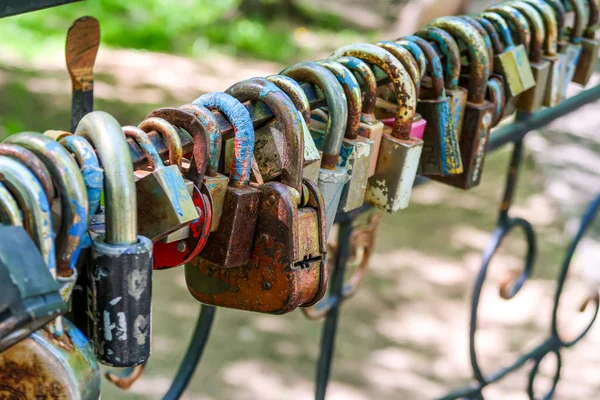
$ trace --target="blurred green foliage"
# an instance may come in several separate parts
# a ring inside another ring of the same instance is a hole
[[[102,43],[112,47],[145,49],[199,57],[209,54],[213,50],[239,56],[249,56],[272,61],[288,62],[301,51],[294,39],[294,28],[307,25],[323,30],[338,30],[342,25],[337,17],[314,10],[296,6],[293,0],[180,0],[176,2],[157,0],[90,0],[0,20],[0,35],[3,39],[2,46],[8,46],[21,55],[30,56],[45,51],[57,51],[63,47],[67,28],[75,18],[85,15],[95,16],[100,22]]]

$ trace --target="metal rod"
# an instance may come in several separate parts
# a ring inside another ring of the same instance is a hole
[[[321,350],[317,368],[316,395],[316,400],[324,400],[328,383],[330,378],[331,367],[334,351],[336,334],[338,323],[341,301],[343,294],[345,269],[350,255],[350,238],[352,231],[353,220],[349,218],[341,221],[339,226],[338,241],[339,250],[335,262],[335,268],[331,279],[330,290],[330,296],[337,300],[327,315],[323,328],[321,343]]]

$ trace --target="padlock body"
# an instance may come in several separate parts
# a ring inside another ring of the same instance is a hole
[[[192,221],[196,220],[198,216],[195,206],[177,166],[173,165],[164,167],[159,167],[143,177],[136,182],[138,223],[138,230],[140,234],[156,241],[181,228]]]
[[[285,156],[286,140],[280,122],[276,120],[260,128],[255,130],[254,156],[256,159],[262,177],[265,182],[271,181],[281,175],[282,164],[282,160]],[[321,158],[320,154],[308,129],[304,129],[304,168],[314,164],[319,165]],[[225,150],[225,166],[231,165],[234,157],[234,152],[233,139],[229,139],[226,143]]]
[[[215,172],[214,176],[205,175],[204,182],[211,195],[212,201],[212,220],[210,232],[215,232],[218,230],[223,212],[223,207],[228,185],[228,180],[227,176]]]
[[[551,63],[546,61],[541,61],[539,62],[532,62],[530,63],[532,71],[536,84],[536,85],[525,92],[520,96],[516,108],[521,111],[532,113],[542,109],[545,94],[551,70]]]
[[[22,227],[0,226],[0,353],[67,311],[67,306],[59,292],[59,286],[48,269],[47,265],[33,242]]]
[[[384,126],[382,122],[377,120],[373,117],[366,120],[361,119],[360,127],[358,132],[359,136],[369,139],[373,141],[373,154],[371,158],[369,169],[369,177],[373,176],[375,172],[377,160],[377,155],[378,155],[382,139]]]
[[[342,212],[347,212],[363,206],[366,187],[369,176],[369,171],[374,151],[374,141],[360,136],[355,139],[344,139],[340,153],[338,164],[341,168],[347,171],[348,179],[344,186],[339,205],[338,210]]]
[[[384,133],[380,150],[375,174],[369,180],[365,197],[366,202],[389,213],[395,212],[408,206],[412,189],[418,168],[423,145],[423,141],[413,138],[406,140],[398,139],[388,134]]]
[[[527,53],[523,45],[519,45],[508,49],[504,52],[495,56],[494,65],[494,71],[502,75],[504,79],[507,90],[508,97],[515,97],[535,86],[535,80],[532,72]]]
[[[152,270],[153,265],[152,256],[153,245],[149,239],[138,235],[138,243],[129,245],[114,245],[106,243],[101,237],[96,238],[92,245],[89,276],[89,292],[91,296],[89,315],[93,329],[92,338],[98,359],[102,364],[118,367],[131,367],[145,362],[150,357],[151,324]]]
[[[464,118],[467,99],[468,94],[466,89],[462,87],[458,87],[457,89],[451,90],[445,90],[449,100],[449,105],[450,119],[451,123],[454,127],[455,131],[457,135],[457,139],[460,139],[460,135],[462,131],[462,126]]]
[[[412,123],[411,128],[410,136],[413,138],[420,139],[418,140],[423,140],[425,132],[427,125],[427,121],[421,114],[417,113],[416,113]]]
[[[212,233],[200,255],[201,258],[225,268],[232,268],[247,264],[251,253],[261,201],[261,193],[259,189],[248,186],[234,187],[230,185],[227,189],[223,206],[223,213],[218,230]]]
[[[13,399],[96,399],[100,398],[101,380],[101,375],[91,342],[68,320],[63,318],[64,332],[61,336],[56,336],[45,329],[40,329],[27,338],[4,352],[0,353],[0,398]]]
[[[561,89],[561,96],[563,100],[567,98],[567,94],[568,86],[573,80],[576,69],[581,55],[582,49],[581,44],[569,43],[562,43],[559,47],[561,51],[565,54],[565,62],[563,66],[562,78],[561,79],[562,84]]]
[[[581,55],[574,74],[573,81],[574,82],[583,86],[588,84],[595,70],[600,46],[600,41],[590,38],[582,38],[581,43],[582,47]]]
[[[329,169],[321,168],[317,185],[323,197],[326,215],[326,234],[329,235],[330,230],[333,225],[340,202],[344,186],[348,179],[348,173],[342,168],[337,166],[333,169]]]
[[[489,136],[489,132],[492,124],[494,105],[487,100],[481,104],[467,103],[464,122],[460,142],[460,146],[463,168],[463,173],[456,175],[451,175],[444,177],[440,177],[432,176],[431,178],[465,190],[477,186],[480,181],[483,169]]]
[[[277,183],[262,185],[263,197],[257,227],[257,234],[249,264],[234,268],[224,269],[203,259],[197,259],[185,266],[186,283],[191,294],[199,301],[205,304],[256,312],[275,314],[287,313],[304,304],[314,301],[319,291],[321,269],[316,265],[308,265],[301,261],[319,261],[324,259],[319,240],[319,226],[317,210],[309,207],[297,208],[293,197],[284,185]]]
[[[559,53],[557,56],[549,57],[547,56],[543,58],[550,63],[550,70],[544,95],[543,106],[548,107],[553,107],[559,104],[562,100],[562,77],[564,66],[566,61],[564,55]]]
[[[454,174],[462,172],[460,153],[454,127],[451,123],[449,108],[449,99],[444,96],[443,98],[420,100],[417,105],[417,110],[427,122],[424,134],[424,142],[418,172],[423,175],[443,175]]]

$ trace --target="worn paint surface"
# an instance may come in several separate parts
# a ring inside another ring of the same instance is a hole
[[[377,80],[370,66],[366,62],[356,57],[346,56],[337,59],[336,61],[352,71],[356,75],[361,79],[362,107],[362,114],[361,121],[365,122],[365,118],[367,119],[374,118],[374,114],[375,110],[377,93]]]
[[[234,161],[231,166],[230,178],[232,182],[236,182],[243,185],[248,183],[250,178],[251,164],[251,160],[254,149],[254,130],[252,120],[246,108],[236,99],[232,96],[221,92],[213,92],[201,96],[192,102],[210,109],[215,109],[222,113],[227,117],[234,127],[235,136],[234,143]]]
[[[219,164],[222,147],[222,140],[220,127],[213,113],[205,107],[195,104],[187,104],[179,108],[185,111],[190,112],[197,117],[205,131],[209,141],[208,152],[209,154],[206,172],[209,176],[213,176],[219,172]]]
[[[447,90],[456,90],[458,89],[461,66],[460,50],[456,42],[449,33],[439,28],[433,27],[427,27],[420,30],[414,35],[435,43],[444,55],[446,62],[446,67],[444,68],[445,78],[445,86]]]
[[[387,51],[400,61],[405,70],[408,74],[415,89],[415,96],[419,96],[421,84],[421,73],[417,62],[406,48],[395,42],[389,41],[381,41],[376,43],[377,46],[381,47]]]
[[[38,330],[28,338],[0,354],[0,396],[12,399],[54,399],[58,400],[79,399],[92,399],[99,398],[100,394],[101,377],[97,362],[90,342],[76,327],[64,319],[66,334],[58,337],[44,329]]]
[[[0,183],[0,223],[7,225],[18,226],[23,226],[23,218],[17,202],[6,186]]]
[[[333,225],[340,202],[345,183],[347,183],[348,175],[346,170],[338,166],[334,169],[327,169],[321,168],[318,181],[318,186],[322,196],[326,215],[326,219],[327,235]]]
[[[366,187],[369,176],[371,164],[371,159],[375,157],[374,151],[375,145],[375,141],[362,137],[355,139],[345,139],[342,147],[345,151],[340,152],[340,161],[339,165],[347,171],[348,176],[348,180],[345,185],[342,193],[338,210],[346,212],[359,208],[363,205]]]
[[[547,87],[544,83],[548,83],[551,70],[551,63],[547,61],[541,61],[537,62],[531,62],[531,68],[536,85],[522,94],[517,104],[517,108],[520,110],[532,113],[538,111],[542,108],[543,102]]]
[[[418,64],[418,66],[420,73],[420,79],[422,80],[426,74],[427,66],[427,59],[422,49],[417,44],[412,41],[406,39],[404,36],[403,38],[396,40],[395,43],[399,44],[408,50],[412,56]]]

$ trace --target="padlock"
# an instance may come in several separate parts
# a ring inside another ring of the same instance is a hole
[[[413,59],[417,62],[420,73],[420,81],[422,82],[426,74],[427,70],[427,59],[425,55],[419,46],[415,43],[405,39],[406,38],[401,38],[394,41],[396,43],[407,49],[410,53]]]
[[[453,17],[442,17],[433,21],[431,25],[445,30],[452,34],[456,40],[465,43],[469,55],[470,75],[468,83],[468,99],[465,111],[465,117],[460,138],[460,149],[462,158],[463,174],[440,177],[432,176],[432,179],[466,190],[478,185],[482,174],[489,136],[489,132],[492,122],[494,105],[485,99],[490,70],[489,57],[485,42],[476,29],[469,24],[459,18]]]
[[[17,224],[14,228],[2,227],[2,241],[0,241],[0,273],[5,276],[0,281],[3,285],[0,318],[0,352],[13,345],[66,311],[67,306],[60,294],[58,284],[55,280],[56,274],[56,258],[52,228],[52,218],[48,200],[39,181],[32,172],[19,162],[4,156],[0,156],[0,183],[3,190],[3,203],[10,202],[17,212],[10,220],[16,220]],[[21,252],[29,245],[34,246],[26,254]],[[19,225],[23,225],[33,242],[28,237]]]
[[[350,70],[337,62],[322,60],[317,62],[332,72],[342,86],[347,100],[348,116],[344,138],[338,162],[339,166],[347,171],[348,179],[343,190],[338,208],[342,212],[347,212],[363,206],[366,187],[369,176],[369,170],[375,147],[374,141],[358,135],[360,124],[362,105],[361,91],[358,82]]]
[[[381,41],[375,44],[386,50],[399,60],[410,76],[415,88],[415,92],[418,98],[420,94],[421,80],[421,71],[417,62],[410,52],[410,51],[399,44],[391,41]],[[422,139],[426,128],[427,121],[417,112],[415,112],[412,125],[411,126],[411,136],[417,138]],[[393,85],[390,84],[392,96],[395,95]],[[393,118],[388,120],[389,122],[389,126],[393,126]]]
[[[95,148],[104,172],[104,195],[105,201],[104,232],[94,235],[88,269],[89,281],[88,293],[90,297],[88,313],[91,327],[91,337],[98,360],[103,364],[121,367],[132,366],[145,362],[150,354],[151,330],[152,258],[152,240],[137,234],[137,202],[132,163],[127,142],[119,123],[109,114],[99,111],[95,111],[83,116],[74,134],[86,138]]]
[[[222,214],[225,197],[229,180],[225,175],[219,173],[219,166],[222,149],[222,140],[220,127],[213,113],[205,107],[193,104],[187,104],[179,108],[196,116],[204,129],[209,142],[209,153],[208,162],[204,176],[204,185],[210,194],[209,196],[212,206],[210,232],[215,232],[219,227]]]
[[[377,81],[373,72],[367,63],[356,57],[343,57],[335,60],[353,72],[355,76],[359,78],[359,83],[361,83],[362,105],[361,121],[359,126],[358,135],[373,141],[373,153],[370,163],[368,176],[371,177],[375,172],[376,165],[384,129],[383,123],[375,118],[375,110],[377,91]]]
[[[417,110],[427,122],[424,137],[424,143],[419,170],[422,175],[440,175],[459,174],[463,171],[457,135],[450,119],[449,102],[445,92],[445,86],[442,63],[435,49],[425,40],[416,36],[406,36],[405,39],[418,45],[422,50],[427,58],[428,76],[431,88],[422,86],[420,99],[417,104]]]
[[[139,141],[138,144],[147,157],[150,164],[150,170],[137,172],[136,179],[137,213],[139,234],[149,238],[155,243],[171,233],[183,228],[199,217],[191,195],[186,186],[181,174],[182,144],[176,129],[164,119],[152,117],[141,122],[138,127],[146,132],[157,131],[168,144],[170,165],[166,167],[152,144]],[[135,135],[135,131],[126,126],[123,133]]]
[[[506,99],[505,88],[504,81],[500,75],[494,74],[488,79],[487,90],[487,94],[486,99],[494,105],[494,109],[492,121],[492,127],[493,127],[500,123],[505,113]]]
[[[326,215],[326,234],[328,235],[337,213],[345,183],[348,178],[347,171],[338,166],[338,160],[342,145],[348,119],[348,109],[345,95],[342,87],[333,73],[326,68],[316,63],[310,62],[302,62],[285,69],[280,73],[300,82],[309,82],[318,88],[324,95],[328,112],[322,143],[316,141],[317,147],[321,149],[323,153],[319,173],[318,186],[324,200]],[[318,131],[314,131],[314,137],[320,136]],[[311,122],[311,131],[315,128]]]
[[[0,184],[0,224],[15,226],[23,226],[23,220],[22,215],[17,202],[8,189],[4,185]]]
[[[61,198],[60,205],[60,228],[57,234],[57,269],[58,281],[61,286],[61,294],[64,299],[69,299],[77,279],[77,262],[86,234],[88,222],[88,202],[85,184],[78,166],[67,151],[57,142],[39,133],[31,132],[24,132],[9,137],[5,142],[20,145],[33,152],[46,166]]]
[[[461,69],[461,60],[460,51],[458,45],[449,33],[441,29],[433,27],[428,27],[418,31],[415,35],[434,43],[440,49],[440,53],[444,55],[446,62],[445,74],[444,79],[446,91],[449,101],[450,120],[455,129],[457,139],[460,139],[464,117],[464,115],[467,99],[467,90],[459,85],[459,81]]]
[[[191,294],[198,300],[206,304],[264,313],[281,314],[290,312],[299,306],[314,304],[324,295],[327,283],[327,271],[325,267],[326,240],[325,235],[325,211],[319,191],[315,184],[308,180],[302,181],[302,118],[289,100],[276,91],[270,82],[262,78],[256,78],[235,84],[229,91],[243,100],[264,101],[280,121],[285,137],[287,169],[297,173],[282,175],[281,182],[269,182],[261,185],[262,199],[255,241],[249,265],[224,270],[204,260],[197,260],[185,267],[186,281]]]
[[[199,257],[225,268],[231,268],[246,264],[250,256],[260,204],[261,195],[260,190],[249,186],[251,164],[254,148],[254,130],[251,118],[246,108],[237,100],[233,97],[224,93],[210,93],[198,97],[193,103],[212,110],[216,109],[224,115],[234,127],[235,135],[234,139],[235,159],[231,166],[229,181],[224,201],[221,222],[217,231],[212,232]]]
[[[168,235],[160,241],[155,242],[153,253],[154,269],[165,269],[180,266],[190,261],[200,253],[206,244],[210,233],[215,207],[212,198],[212,193],[220,197],[221,211],[228,181],[226,177],[216,172],[212,173],[212,179],[207,179],[208,164],[213,163],[210,171],[217,171],[219,154],[214,151],[210,142],[217,142],[215,147],[220,148],[220,136],[215,139],[215,133],[220,133],[220,129],[216,130],[212,127],[206,125],[201,121],[207,121],[211,125],[210,118],[214,119],[213,115],[206,107],[192,105],[188,107],[196,111],[192,113],[184,109],[170,108],[162,108],[152,111],[146,118],[157,118],[165,120],[176,129],[185,131],[191,136],[193,143],[192,157],[190,161],[190,165],[184,173],[184,182],[190,194],[199,217],[179,230]],[[209,189],[209,185],[213,185],[213,190]]]
[[[75,399],[97,399],[100,395],[100,373],[91,344],[83,334],[67,320],[60,317],[31,333],[37,323],[33,321],[23,326],[18,334],[22,340],[0,353],[0,393],[7,393],[13,398],[46,398],[50,395],[56,398]],[[28,252],[28,258],[21,258],[13,252],[21,247],[14,247],[11,255],[4,250],[0,250],[1,257],[10,256],[10,262],[22,261],[17,270],[11,272],[9,279],[18,279],[21,293],[33,295],[24,306],[28,316],[16,315],[14,317],[36,318],[36,313],[41,313],[40,317],[48,322],[66,310],[66,305],[59,292],[59,285],[53,278],[51,271],[55,269],[55,247],[51,229],[52,217],[49,204],[41,186],[34,175],[16,161],[0,156],[0,169],[3,181],[14,190],[15,195],[23,204],[24,215],[34,224],[30,233],[42,255],[42,260],[36,261],[32,256],[37,253],[36,249]],[[17,235],[3,236],[2,247],[9,245],[16,236]],[[15,309],[6,311],[19,311]]]
[[[504,44],[505,48],[504,53],[495,55],[494,67],[494,71],[503,76],[505,83],[507,95],[511,98],[515,98],[534,86],[535,82],[528,58],[527,49],[524,44],[515,45],[508,22],[497,12],[487,11],[481,14],[481,17],[488,20],[494,25]]]
[[[543,41],[538,40],[534,42],[536,32],[533,29],[526,16],[520,11],[505,4],[489,7],[488,12],[497,14],[507,22],[513,38],[517,38],[519,44],[518,49],[521,45],[525,50],[525,59],[526,65],[519,65],[518,71],[522,78],[522,82],[528,82],[532,83],[528,88],[518,95],[509,97],[506,102],[505,111],[505,115],[511,115],[517,110],[522,97],[528,92],[535,92],[542,89],[537,88],[534,72],[528,57],[540,60]],[[549,71],[549,65],[538,65],[540,68],[536,71],[541,74],[542,82],[547,82],[547,75]],[[546,31],[539,16],[535,20],[539,27],[542,31]],[[532,50],[532,43],[536,45]],[[541,99],[541,95],[536,99]],[[532,79],[528,80],[531,75]]]
[[[587,22],[585,18],[586,14],[583,0],[566,0],[563,2],[574,14],[574,21],[569,36],[568,40],[561,40],[559,43],[559,51],[565,54],[566,59],[563,70],[561,93],[561,98],[566,99],[568,85],[573,81],[576,69],[581,57],[582,51],[582,39]]]
[[[542,105],[548,107],[553,107],[557,105],[561,102],[562,73],[564,67],[565,59],[564,54],[558,53],[557,45],[559,38],[559,29],[557,17],[553,9],[548,3],[543,0],[521,0],[524,2],[531,5],[539,12],[543,19],[546,30],[546,35],[544,45],[544,52],[542,59],[550,63],[550,70],[545,92]]]
[[[525,112],[534,113],[542,108],[545,95],[551,72],[552,63],[542,58],[547,35],[543,18],[540,14],[533,6],[521,1],[511,1],[505,4],[517,10],[527,19],[531,29],[531,41],[529,57],[532,70],[536,84],[534,87],[523,93],[517,105],[517,109]]]
[[[423,144],[422,140],[411,137],[411,129],[416,111],[416,90],[408,73],[399,60],[386,50],[378,46],[369,44],[357,44],[343,47],[334,52],[330,59],[335,59],[345,56],[354,56],[377,67],[390,78],[396,91],[398,106],[394,127],[390,134],[384,133],[378,157],[376,172],[369,180],[365,197],[366,202],[390,213],[395,212],[408,206],[409,201],[418,167]]]
[[[596,32],[598,28],[599,16],[599,11],[600,5],[598,0],[587,0],[589,12],[589,17],[587,27],[586,27],[581,41],[582,49],[579,61],[574,74],[573,81],[574,82],[583,86],[588,84],[595,69],[600,47],[600,41],[596,39]]]

